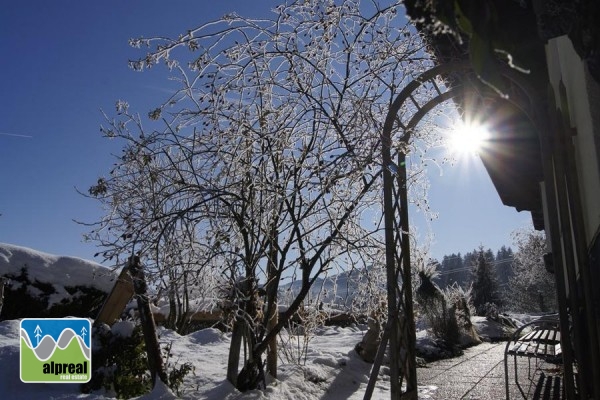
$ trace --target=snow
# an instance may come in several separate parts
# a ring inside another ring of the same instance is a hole
[[[197,298],[191,298],[189,301],[189,309],[195,312],[215,312],[219,303],[219,299],[212,297],[199,297]],[[154,304],[150,304],[151,309],[154,314],[161,314],[166,318],[170,312],[170,306],[168,298],[163,297],[157,300],[157,305]]]
[[[22,399],[36,400],[59,399],[76,399],[79,395],[79,384],[42,384],[40,383],[30,384],[21,383],[19,375],[20,356],[19,339],[19,320],[9,320],[0,322],[0,387],[1,397],[5,399],[13,399],[17,400]],[[101,399],[102,397],[94,396],[90,396],[86,399]]]
[[[134,330],[135,326],[134,322],[132,321],[118,321],[112,325],[111,330],[114,335],[117,335],[125,338],[131,336]]]
[[[285,359],[281,351],[277,379],[267,377],[267,389],[240,393],[226,379],[227,360],[231,335],[212,328],[205,329],[183,335],[159,326],[157,334],[162,345],[171,344],[171,355],[169,362],[177,366],[189,362],[195,367],[195,372],[187,375],[180,391],[182,396],[177,396],[160,381],[151,392],[138,398],[143,400],[192,399],[247,399],[292,400],[312,399],[331,400],[344,399],[357,400],[363,398],[372,365],[363,361],[353,349],[366,332],[366,325],[354,325],[349,327],[321,327],[316,329],[305,351],[306,363],[299,365]],[[20,267],[27,264],[30,269],[30,279],[44,280],[57,286],[91,284],[107,292],[112,286],[113,274],[106,268],[91,262],[67,257],[53,256],[17,246],[0,244],[0,270],[3,274],[20,272]],[[3,398],[36,400],[41,399],[112,399],[107,393],[81,394],[78,384],[23,384],[19,377],[20,353],[19,344],[19,320],[0,321],[0,390]],[[480,335],[492,339],[506,334],[504,326],[484,318],[474,317],[473,322]],[[389,399],[389,368],[382,365],[372,399]],[[421,352],[435,355],[438,350],[436,343],[424,329],[417,331],[417,346]],[[114,333],[124,336],[130,336],[135,324],[130,321],[121,321],[114,324],[111,328]],[[437,388],[433,386],[419,386],[419,399],[434,399]],[[292,336],[287,343],[296,346],[292,355],[297,356],[299,352],[297,345],[304,346],[303,337]]]
[[[221,399],[362,399],[367,382],[371,365],[362,361],[353,350],[354,345],[360,341],[364,332],[356,327],[343,328],[335,327],[327,327],[319,330],[308,348],[306,365],[297,365],[280,360],[278,380],[270,379],[267,389],[263,391],[255,390],[241,394],[229,383],[224,379],[226,375],[226,365],[230,336],[213,329],[206,329],[183,336],[174,342],[171,350],[175,359],[191,362],[196,366],[196,376],[192,377],[189,388],[198,387],[183,398]],[[374,398],[389,398],[386,380],[378,383]],[[174,336],[161,334],[161,340],[172,340]]]
[[[495,341],[499,340],[506,339],[511,332],[503,325],[498,322],[488,319],[484,317],[480,317],[474,316],[471,320],[475,328],[479,335],[482,340],[487,341]]]
[[[159,379],[151,392],[146,395],[139,397],[140,400],[163,400],[178,399],[169,388],[166,384]]]
[[[51,304],[60,302],[62,299],[70,296],[64,288],[70,286],[90,286],[108,293],[112,288],[117,276],[112,270],[94,262],[67,256],[56,256],[27,248],[9,244],[0,243],[0,276],[10,275],[19,276],[23,267],[27,267],[29,279],[52,284],[57,293],[53,294],[50,300]]]
[[[344,399],[357,400],[363,398],[372,365],[361,360],[352,348],[361,340],[366,328],[362,326],[346,327],[324,327],[317,330],[307,349],[305,365],[299,365],[280,359],[278,379],[268,378],[268,387],[264,391],[256,390],[241,394],[225,379],[230,338],[230,334],[223,333],[213,328],[203,329],[184,336],[159,326],[158,333],[160,343],[172,345],[170,361],[178,365],[188,362],[195,366],[195,373],[187,375],[180,397],[176,397],[164,384],[158,384],[152,392],[139,398],[146,400],[158,400],[179,398],[188,399],[246,399],[293,400],[312,399],[331,400]],[[0,321],[0,388],[3,392],[3,398],[18,399],[108,399],[113,398],[102,393],[88,395],[80,394],[78,385],[64,384],[24,384],[19,381],[19,320]],[[389,399],[389,367],[382,366],[372,399]],[[418,331],[417,336],[417,346],[423,351],[427,346],[431,352],[436,352],[434,342],[425,331]],[[497,334],[499,327],[483,318],[474,318],[474,325]],[[436,386],[419,386],[419,399],[434,399]],[[113,331],[126,335],[134,326],[129,321],[113,325]]]
[[[201,345],[207,345],[213,343],[218,343],[227,340],[226,335],[220,331],[216,329],[212,328],[209,328],[191,333],[188,335],[188,339],[193,343]]]
[[[356,327],[345,328],[333,327],[321,328],[311,343],[308,350],[306,365],[298,365],[280,362],[279,379],[269,379],[267,389],[263,391],[256,390],[240,394],[225,378],[230,336],[212,328],[205,329],[182,336],[170,330],[159,328],[158,332],[161,343],[172,343],[171,360],[179,364],[190,362],[196,367],[195,373],[187,376],[182,395],[185,399],[362,399],[367,382],[371,365],[362,361],[352,349],[355,344],[360,341],[364,332]],[[52,397],[59,399],[106,399],[103,394],[84,395],[80,393],[78,385],[64,384],[23,384],[19,378],[19,320],[0,321],[0,388],[3,388],[4,398],[19,399],[47,399]],[[146,400],[171,399],[176,397],[163,385],[159,385],[150,393],[140,398]],[[388,379],[384,374],[375,389],[374,399],[389,398]],[[131,327],[123,322],[112,329],[121,332],[126,331]]]
[[[163,383],[157,384],[153,391],[139,398],[146,400],[158,400],[179,398],[188,399],[263,399],[277,400],[284,399],[294,400],[311,399],[333,400],[342,399],[358,400],[363,398],[372,365],[361,360],[352,348],[361,340],[366,328],[361,326],[345,327],[327,327],[319,328],[310,342],[306,355],[306,365],[299,365],[280,359],[278,379],[269,378],[267,389],[240,393],[225,379],[230,336],[213,328],[204,329],[183,336],[159,326],[158,334],[161,344],[172,344],[170,361],[180,365],[188,361],[196,367],[195,373],[187,376],[180,397],[176,397]],[[0,389],[12,399],[108,399],[113,398],[103,393],[85,395],[80,393],[78,385],[64,384],[23,384],[19,378],[19,320],[0,321]],[[382,366],[372,399],[389,399],[389,367]],[[113,326],[112,331],[127,335],[134,326],[129,322],[119,322]],[[433,342],[423,330],[417,334],[418,347],[430,346],[434,352]],[[435,386],[419,386],[420,399],[432,398],[436,390]]]

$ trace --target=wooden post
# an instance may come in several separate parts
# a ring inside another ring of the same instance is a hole
[[[387,283],[387,303],[388,307],[387,320],[387,324],[389,328],[389,343],[390,351],[389,355],[390,363],[390,394],[392,400],[399,400],[401,395],[400,372],[400,361],[398,307],[397,291],[398,283],[397,272],[399,267],[397,264],[395,234],[394,186],[393,176],[389,168],[392,168],[391,149],[391,133],[394,119],[396,114],[395,110],[390,110],[386,119],[386,123],[382,137],[383,184],[383,200],[384,222],[385,244],[385,259]]]
[[[122,270],[117,280],[110,293],[107,297],[99,313],[94,322],[95,325],[102,323],[112,325],[119,317],[134,294],[134,289],[132,279],[127,267],[122,269]]]
[[[398,153],[398,186],[400,210],[399,209],[401,233],[402,293],[400,301],[404,303],[401,308],[403,312],[401,324],[400,339],[404,344],[400,346],[406,353],[400,356],[401,367],[401,372],[406,380],[406,392],[402,395],[402,399],[411,400],[417,400],[418,396],[418,392],[416,371],[416,331],[414,319],[412,288],[412,278],[410,254],[409,217],[408,208],[409,204],[408,199],[408,186],[406,164],[406,157],[405,153]]]
[[[153,386],[156,384],[156,375],[161,379],[163,383],[168,384],[168,379],[162,358],[157,336],[153,315],[150,308],[147,293],[147,285],[141,263],[138,256],[133,256],[129,259],[128,268],[133,279],[133,284],[136,298],[145,342],[150,372],[152,376]]]

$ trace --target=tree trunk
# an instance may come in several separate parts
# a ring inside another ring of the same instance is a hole
[[[227,375],[227,380],[235,386],[237,387],[237,380],[238,374],[239,360],[241,348],[242,339],[244,334],[243,326],[244,322],[239,320],[236,315],[236,319],[234,323],[230,345],[228,360]]]
[[[245,357],[244,367],[240,371],[237,378],[237,382],[236,386],[238,390],[244,392],[248,390],[261,389],[266,387],[263,364],[260,355],[256,356],[254,354],[254,349],[256,345],[256,338],[255,333],[247,323],[244,325],[242,330],[244,335],[245,343],[248,347],[248,358]]]
[[[267,297],[267,321],[266,325],[267,333],[274,329],[278,321],[277,293],[279,284],[279,277],[277,273],[277,259],[278,253],[275,244],[278,234],[277,229],[273,227],[271,234],[270,253],[267,268],[267,272],[268,278],[266,287]],[[267,356],[266,355],[267,371],[272,377],[277,378],[277,338],[273,337],[268,343]]]
[[[180,334],[186,334],[189,326],[189,322],[192,316],[190,313],[189,300],[188,282],[187,277],[187,271],[183,271],[183,292],[182,294],[183,300],[181,304],[180,311],[176,323],[176,331]]]
[[[277,369],[278,365],[277,358],[277,338],[275,337],[269,341],[267,353],[267,371],[272,377],[277,378]],[[270,332],[277,324],[278,320],[278,316],[277,307],[273,307],[273,312],[270,314],[268,323],[267,328]]]
[[[153,383],[155,387],[157,375],[163,383],[168,384],[168,379],[162,358],[157,336],[154,320],[148,300],[147,289],[147,285],[140,261],[139,257],[133,255],[129,260],[128,267],[132,276],[135,294],[137,298],[138,309],[139,313],[145,342],[148,361]]]
[[[168,293],[169,303],[169,314],[166,322],[167,322],[166,326],[170,329],[174,329],[176,321],[177,313],[177,309],[175,297],[175,285],[172,278],[170,278],[169,283]]]
[[[253,382],[259,384],[249,377],[248,373],[248,366],[260,365],[262,373],[262,365],[260,361],[260,356],[253,358],[253,353],[256,342],[255,323],[258,313],[256,281],[253,277],[253,274],[247,271],[247,277],[241,284],[241,290],[243,299],[238,304],[238,309],[236,313],[231,342],[228,360],[228,366],[227,379],[241,391],[257,388],[252,386]],[[240,354],[242,339],[245,339],[249,347],[248,352],[248,359],[244,358],[244,366],[242,370],[238,372]],[[251,382],[244,381],[241,378],[242,372]]]

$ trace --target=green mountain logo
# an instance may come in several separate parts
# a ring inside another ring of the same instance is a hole
[[[21,381],[27,383],[85,383],[91,379],[91,324],[89,320],[78,318],[65,318],[63,319],[22,319],[20,326],[20,373]]]

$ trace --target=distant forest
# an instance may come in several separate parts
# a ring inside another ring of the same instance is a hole
[[[475,248],[472,252],[468,252],[463,255],[461,253],[455,254],[445,255],[441,262],[437,262],[437,268],[439,275],[435,280],[442,290],[456,283],[463,288],[467,288],[472,283],[472,272],[480,250]],[[500,292],[505,292],[510,278],[513,274],[513,250],[509,247],[503,246],[495,254],[490,248],[484,251],[486,259],[494,268],[495,274]]]

